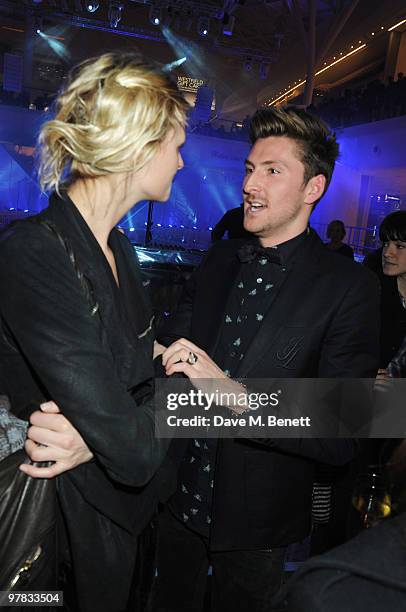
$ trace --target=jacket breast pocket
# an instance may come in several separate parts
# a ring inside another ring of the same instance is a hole
[[[282,326],[276,339],[272,356],[277,365],[282,368],[288,370],[295,370],[300,369],[305,366],[308,371],[311,364],[316,364],[320,355],[322,336],[322,326],[305,326],[298,325],[292,326]]]

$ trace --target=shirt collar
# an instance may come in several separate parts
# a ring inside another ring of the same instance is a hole
[[[293,257],[296,252],[298,248],[304,241],[310,233],[310,227],[307,227],[303,232],[296,236],[284,242],[279,244],[272,247],[267,247],[265,248],[273,249],[277,250],[280,256],[281,262],[284,266],[290,262],[293,261]]]

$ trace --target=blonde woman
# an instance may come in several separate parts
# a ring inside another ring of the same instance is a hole
[[[52,398],[83,437],[92,452],[81,459],[88,462],[58,477],[58,495],[61,523],[60,559],[67,577],[65,595],[71,610],[112,612],[135,608],[129,593],[137,592],[134,583],[135,568],[142,564],[136,541],[154,511],[155,497],[154,476],[166,452],[166,442],[154,438],[153,401],[153,338],[151,312],[131,244],[114,226],[140,200],[168,200],[174,175],[184,166],[180,151],[185,135],[186,103],[169,77],[134,54],[109,53],[78,65],[56,103],[56,118],[44,124],[39,138],[41,187],[51,192],[49,207],[37,216],[18,223],[3,232],[0,239],[1,391],[10,396],[13,413],[28,418],[39,404]],[[45,450],[31,442],[34,459],[41,462]]]

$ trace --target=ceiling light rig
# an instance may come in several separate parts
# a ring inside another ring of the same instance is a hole
[[[150,8],[149,15],[149,20],[153,25],[158,26],[161,24],[162,18],[162,8],[154,5],[152,4]]]
[[[86,10],[90,13],[95,13],[99,8],[99,2],[97,1],[92,1],[88,0],[90,1],[86,1]]]
[[[335,65],[341,62],[350,56],[365,48],[368,46],[364,43],[346,54],[327,65],[323,68],[314,73],[316,77],[321,74]],[[285,90],[283,94],[271,100],[268,100],[267,105],[272,106],[295,90],[306,83],[306,78],[305,78],[296,84],[290,85]]]
[[[235,23],[235,17],[232,15],[227,14],[229,13],[225,13],[222,22],[223,26],[222,29],[222,33],[227,36],[232,36],[233,34]]]
[[[122,12],[124,7],[122,3],[116,0],[110,0],[108,15],[109,23],[111,28],[117,28],[118,25],[122,18]]]
[[[327,61],[323,62],[324,68],[316,72],[314,76],[317,76],[353,54],[365,48],[368,45],[361,40],[357,41],[359,46],[355,48],[354,44],[350,46],[350,51],[343,55],[343,51],[339,53],[340,57],[336,61],[336,56],[332,57],[334,61],[327,65]],[[287,95],[306,83],[306,77],[299,81],[296,81],[288,86],[288,91],[285,90],[285,94],[280,91],[277,98],[269,99],[265,102],[265,105],[271,106]],[[406,23],[406,18],[404,18],[387,29],[387,33]],[[380,26],[381,34],[383,29],[384,31],[386,26]],[[377,34],[374,31],[369,34],[373,37]]]
[[[234,11],[236,4],[235,0],[228,0],[223,3],[216,3],[217,5],[211,2],[199,2],[196,0],[164,0],[128,0],[135,3],[149,5],[149,20],[151,24],[155,26],[164,25],[168,27],[170,25],[176,29],[182,28],[187,31],[191,30],[193,23],[200,37],[208,37],[214,31],[225,36],[233,36],[236,22],[236,17],[231,13]],[[90,0],[86,0],[88,4],[95,4]]]
[[[199,35],[203,37],[205,37],[209,34],[210,28],[210,20],[208,17],[202,16],[198,18],[197,30]]]
[[[251,57],[247,57],[243,65],[244,71],[251,73],[253,70],[253,61]]]
[[[389,28],[388,27],[388,32],[393,30],[398,27],[406,23],[406,19],[403,19]]]
[[[259,66],[259,75],[261,80],[265,80],[267,79],[269,74],[270,64],[266,62],[261,62]]]

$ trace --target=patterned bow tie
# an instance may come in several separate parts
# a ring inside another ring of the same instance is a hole
[[[238,249],[238,257],[242,263],[250,263],[256,259],[266,259],[270,262],[278,265],[282,265],[280,255],[276,249],[272,248],[265,248],[259,245],[251,243],[247,243],[242,246]]]

